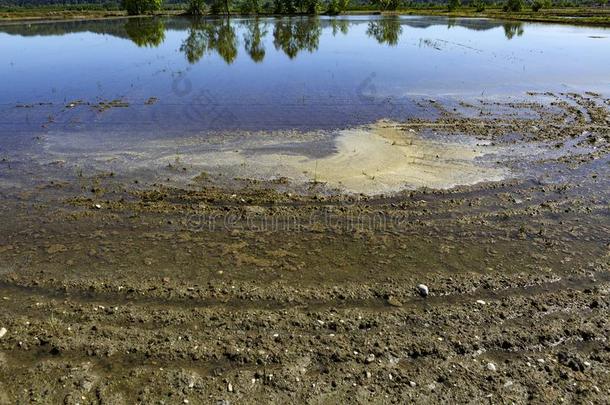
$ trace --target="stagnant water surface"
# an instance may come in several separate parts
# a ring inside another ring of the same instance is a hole
[[[460,140],[458,144],[395,134],[393,122],[437,112],[431,105],[446,105],[470,98],[521,98],[527,91],[608,91],[610,83],[610,33],[609,29],[487,20],[405,16],[399,17],[359,16],[353,17],[234,18],[230,19],[144,18],[80,21],[0,24],[0,153],[3,163],[0,179],[15,174],[18,162],[26,172],[34,161],[43,173],[58,164],[78,173],[85,167],[117,173],[151,170],[157,178],[168,179],[163,167],[189,164],[188,180],[202,171],[223,173],[227,177],[289,178],[296,181],[322,181],[331,186],[355,192],[377,193],[426,186],[442,188],[504,178],[507,170],[480,164],[497,160],[498,148],[480,147],[474,138]],[[389,124],[373,125],[382,118]]]
[[[416,97],[519,95],[527,91],[602,90],[610,86],[610,29],[472,19],[406,16],[398,17],[359,16],[349,17],[229,19],[146,18],[16,24],[0,23],[0,130],[4,134],[59,131],[100,131],[106,134],[160,136],[165,137],[206,130],[248,130],[340,128],[386,118],[402,119],[417,112]]]

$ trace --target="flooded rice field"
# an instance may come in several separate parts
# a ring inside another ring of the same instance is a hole
[[[9,403],[302,403],[429,403],[433,402],[504,403],[606,403],[610,394],[610,83],[609,29],[475,19],[405,16],[354,16],[239,19],[148,18],[29,23],[0,23],[0,300],[0,404]]]

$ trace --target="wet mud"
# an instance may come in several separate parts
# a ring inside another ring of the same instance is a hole
[[[428,147],[444,139],[458,150],[438,146],[430,155],[448,155],[448,187],[432,182],[385,189],[365,189],[334,176],[344,161],[335,161],[346,138],[333,138],[330,151],[318,156],[330,164],[315,177],[248,176],[247,171],[231,174],[223,165],[202,168],[192,162],[160,159],[156,166],[87,164],[46,144],[47,155],[36,149],[25,158],[7,157],[1,163],[2,188],[0,258],[0,403],[249,403],[253,402],[362,403],[448,402],[493,403],[605,403],[610,393],[610,297],[610,176],[610,102],[599,94],[530,94],[517,101],[462,100],[450,103],[427,102],[426,107],[437,110],[437,118],[372,124],[369,128],[384,128],[382,148],[406,148],[398,142],[408,138]],[[464,165],[481,176],[480,181],[455,181]],[[495,151],[482,162],[476,148]],[[416,285],[425,283],[430,293],[423,298]],[[291,152],[296,163],[314,158]],[[486,171],[504,174],[499,178],[486,178]]]

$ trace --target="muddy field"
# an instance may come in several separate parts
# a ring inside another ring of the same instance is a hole
[[[0,403],[167,403],[345,403],[465,402],[474,403],[609,403],[610,394],[610,165],[610,101],[595,93],[575,94],[531,94],[518,102],[464,101],[442,106],[433,100],[427,103],[438,112],[435,119],[414,119],[392,125],[407,136],[473,136],[483,144],[513,150],[529,144],[536,153],[502,155],[501,168],[509,173],[504,179],[434,190],[421,187],[383,195],[348,193],[315,177],[305,181],[222,176],[222,170],[198,172],[191,166],[169,165],[155,176],[141,172],[77,171],[68,158],[60,163],[5,157],[0,167],[2,189],[0,249]],[[423,283],[430,289],[426,298],[415,287]]]

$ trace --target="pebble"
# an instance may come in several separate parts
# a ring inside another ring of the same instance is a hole
[[[231,383],[229,383],[227,387],[228,392],[233,392],[233,387]]]
[[[428,296],[429,292],[429,290],[427,286],[423,284],[419,284],[417,287],[417,290],[419,294],[423,297],[424,297]]]
[[[372,377],[372,373],[370,371],[366,371],[366,378],[369,379]]]
[[[94,204],[93,208],[94,207],[96,209],[100,209],[103,207],[99,204]]]
[[[365,362],[367,364],[369,364],[375,361],[375,356],[374,354],[370,354],[366,357]]]
[[[487,303],[483,300],[477,300],[476,303],[481,305],[485,305]]]
[[[390,306],[396,307],[400,307],[404,304],[394,297],[390,296],[392,297],[389,297],[388,301],[387,301]]]
[[[490,371],[496,371],[496,369],[497,369],[495,364],[490,362],[490,363],[487,364],[487,369]]]
[[[1,329],[0,327],[0,338],[1,338],[8,332],[6,328],[2,327]]]
[[[416,387],[417,383],[416,385],[416,382],[412,381],[409,381],[409,385],[412,387]]]

